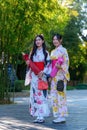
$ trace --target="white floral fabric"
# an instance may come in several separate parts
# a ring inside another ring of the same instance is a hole
[[[50,112],[48,105],[48,90],[38,90],[38,76],[33,73],[35,72],[31,72],[31,76],[30,91],[30,100],[29,107],[30,115],[35,116],[40,116],[42,117],[49,116]],[[43,50],[41,49],[39,50],[37,50],[36,55],[33,56],[33,61],[36,62],[44,62],[44,57]],[[43,71],[46,73],[47,73],[47,66],[45,66]],[[46,76],[45,75],[41,78],[44,80],[46,80]],[[49,55],[48,53],[47,60],[51,59],[50,58]]]

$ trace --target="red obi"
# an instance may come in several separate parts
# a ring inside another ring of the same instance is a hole
[[[40,70],[41,72],[44,68],[44,62],[33,62]]]
[[[44,62],[34,62],[30,59],[29,58],[28,54],[24,54],[26,55],[23,55],[23,59],[26,61],[29,60],[29,66],[33,72],[37,75],[38,73],[44,69]]]

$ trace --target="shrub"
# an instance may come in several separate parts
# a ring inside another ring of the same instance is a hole
[[[67,90],[74,90],[76,88],[73,86],[67,86]]]
[[[87,84],[85,83],[81,83],[77,85],[76,88],[77,89],[87,89]]]
[[[23,90],[24,86],[24,80],[16,80],[14,84],[15,90],[15,92],[21,92]]]

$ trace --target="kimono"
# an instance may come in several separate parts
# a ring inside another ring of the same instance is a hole
[[[48,105],[48,90],[38,90],[38,79],[39,81],[38,75],[37,75],[32,71],[30,71],[31,80],[30,83],[30,98],[29,107],[29,111],[31,116],[37,116],[35,117],[39,116],[44,117],[49,116],[50,112]],[[37,54],[33,56],[33,61],[36,62],[44,62],[44,58],[43,49],[37,49],[36,53]],[[48,63],[44,68],[43,72],[45,73],[49,73],[48,68]],[[45,81],[47,80],[46,75],[43,75],[42,79]],[[51,59],[49,57],[49,53],[47,52],[48,53],[47,58],[47,60]]]
[[[67,51],[61,44],[60,46],[55,49],[51,52],[51,60],[59,59],[57,58],[59,57],[63,57],[64,61],[62,65],[61,64],[61,69],[59,69],[55,77],[52,78],[51,85],[51,92],[50,90],[51,100],[53,112],[53,116],[55,117],[62,116],[66,117],[64,116],[68,116],[67,106],[66,99],[66,90],[67,80],[69,81],[70,78],[68,70],[69,66],[69,59]],[[64,82],[64,90],[65,91],[61,92],[57,90],[57,83],[59,80],[63,80]]]

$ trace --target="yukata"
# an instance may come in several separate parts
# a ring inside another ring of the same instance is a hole
[[[67,79],[68,81],[70,77],[69,74],[68,70],[69,66],[69,59],[67,51],[61,44],[60,46],[55,49],[51,52],[51,57],[50,55],[51,60],[59,59],[57,58],[59,57],[63,57],[64,59],[64,61],[62,65],[61,64],[61,69],[59,69],[55,77],[52,78],[51,85],[51,90],[50,92],[51,96],[51,100],[53,112],[53,116],[56,117],[60,116],[61,117],[66,117],[68,114],[67,108],[66,97],[66,91]],[[64,82],[64,91],[62,92],[58,91],[57,88],[57,83],[59,80],[63,80]]]
[[[29,107],[30,115],[33,116],[40,117],[44,117],[49,116],[50,112],[48,105],[48,90],[38,90],[38,80],[39,80],[38,76],[33,73],[35,72],[30,72],[31,77],[30,88],[30,100]],[[36,55],[33,56],[33,61],[36,62],[44,62],[44,56],[43,51],[41,48],[40,50],[38,49],[37,48]],[[43,72],[46,74],[46,73],[50,73],[48,71],[48,63],[44,68]],[[43,75],[42,79],[45,81],[47,80],[46,75]],[[49,61],[50,57],[49,59],[49,53],[47,52],[48,53],[47,57],[47,61]]]

